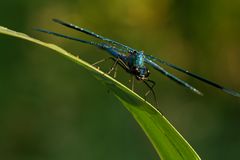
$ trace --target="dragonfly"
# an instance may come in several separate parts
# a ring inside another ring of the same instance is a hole
[[[132,80],[132,90],[134,90],[134,79],[144,82],[149,89],[147,93],[146,91],[145,98],[151,91],[158,106],[158,104],[154,90],[156,82],[150,79],[150,71],[147,66],[149,66],[158,71],[165,76],[169,78],[169,79],[199,95],[204,95],[200,91],[186,82],[170,73],[160,65],[164,65],[174,69],[185,74],[205,83],[218,89],[226,93],[236,97],[240,97],[240,93],[231,89],[225,87],[191,72],[185,69],[179,67],[173,64],[167,62],[161,59],[145,53],[143,51],[132,48],[126,45],[95,33],[89,30],[67,22],[57,19],[51,19],[56,23],[72,29],[78,31],[101,40],[101,42],[89,41],[74,37],[73,37],[55,32],[44,29],[35,29],[38,31],[60,37],[71,40],[76,41],[93,46],[94,46],[103,50],[110,54],[111,57],[103,59],[93,64],[94,65],[98,64],[107,60],[110,59],[114,61],[114,63],[110,70],[106,73],[109,74],[115,70],[117,65],[121,66],[125,70],[132,75],[133,79]]]

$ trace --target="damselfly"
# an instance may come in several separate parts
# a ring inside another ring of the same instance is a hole
[[[161,59],[155,57],[151,55],[146,54],[142,51],[139,51],[135,49],[118,42],[102,36],[91,31],[86,29],[82,28],[70,23],[64,22],[58,19],[53,19],[53,21],[57,23],[67,27],[81,32],[99,39],[103,41],[100,43],[92,41],[89,41],[65,35],[47,30],[43,29],[37,29],[38,31],[54,35],[60,37],[80,42],[97,47],[104,50],[112,56],[108,59],[112,59],[114,63],[108,73],[109,74],[114,71],[117,65],[121,66],[125,70],[135,78],[132,80],[132,91],[134,88],[134,79],[136,79],[145,83],[150,90],[144,95],[147,96],[151,92],[153,93],[155,101],[157,102],[154,90],[153,89],[155,85],[154,81],[149,79],[150,72],[146,65],[146,64],[150,66],[161,73],[177,83],[189,89],[199,95],[203,94],[198,90],[184,81],[173,75],[167,71],[162,67],[159,64],[165,65],[199,80],[206,83],[227,93],[233,96],[240,97],[240,93],[237,92],[231,89],[226,88],[216,83],[204,78],[192,73],[173,64],[167,62]],[[95,65],[106,60],[107,59],[103,59],[93,64]]]

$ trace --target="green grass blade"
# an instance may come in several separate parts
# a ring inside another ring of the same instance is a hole
[[[55,51],[66,58],[71,60],[86,69],[92,74],[99,80],[109,87],[113,91],[115,95],[122,103],[134,117],[138,123],[142,128],[149,139],[153,145],[156,151],[161,159],[173,160],[184,159],[184,160],[201,159],[194,150],[169,122],[165,117],[150,104],[138,95],[111,77],[105,74],[91,65],[75,56],[69,53],[63,49],[55,45],[43,42],[39,40],[32,38],[25,34],[13,31],[6,28],[0,26],[0,33],[16,37],[27,40],[40,45],[46,47]]]

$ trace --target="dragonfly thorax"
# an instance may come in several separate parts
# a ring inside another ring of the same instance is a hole
[[[135,75],[138,80],[142,80],[146,79],[149,75],[149,71],[144,64],[144,56],[143,51],[138,51],[140,52],[134,51],[132,52],[131,52],[128,58],[128,65],[130,69],[130,72]]]
[[[136,51],[130,52],[130,55],[128,57],[128,61],[127,59],[128,63],[127,61],[129,67],[131,68],[132,67],[138,67],[136,68],[141,67],[145,66],[144,65],[144,55],[142,51],[138,52]]]

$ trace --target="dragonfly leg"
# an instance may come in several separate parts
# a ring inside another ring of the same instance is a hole
[[[122,59],[118,58],[117,59],[112,57],[111,59],[118,62],[116,63],[119,64],[122,68],[128,72],[130,71],[130,69],[127,65]],[[131,83],[132,81],[131,86],[131,90],[134,91],[134,83],[135,77],[136,76],[132,75],[132,78]],[[114,71],[114,78],[116,78],[116,76],[117,64],[116,67],[114,69],[115,73]]]
[[[130,69],[127,65],[122,59],[118,58],[117,59],[118,59],[118,63],[121,67],[127,71],[131,70]],[[110,59],[113,59],[111,60],[116,61],[116,59],[117,58],[110,57]]]
[[[106,73],[109,74],[113,71],[114,71],[118,63],[119,59],[119,58],[115,59],[114,58],[114,63],[110,69],[110,70]]]
[[[109,58],[105,58],[98,61],[92,64],[94,66],[97,68],[101,68],[97,66],[96,65],[106,61],[110,59],[111,58],[113,57],[107,57]]]
[[[131,90],[134,91],[135,78],[135,76],[133,74],[131,77]]]
[[[112,60],[116,62],[117,61],[117,64],[118,64],[125,70],[128,72],[130,71],[130,69],[127,65],[122,59],[118,58],[117,59],[116,61],[116,58],[111,57]],[[131,86],[131,90],[134,91],[134,83],[135,77],[136,76],[132,75],[132,79],[131,82],[132,82]],[[115,69],[114,78],[116,77],[115,74],[116,76],[115,72],[116,74],[117,65],[116,66],[114,69]]]
[[[116,62],[118,63],[114,66],[113,66],[115,73],[117,69],[117,64],[119,65],[125,70],[128,71],[130,70],[126,63],[121,59],[118,57],[119,58],[109,57],[111,59],[115,62],[118,61]],[[116,73],[113,74],[116,75]]]
[[[116,78],[117,74],[117,69],[118,65],[117,64],[114,70],[114,74],[113,77]]]
[[[98,61],[92,64],[94,66],[98,64],[106,61],[110,59],[114,61],[114,63],[110,69],[107,73],[108,74],[110,74],[113,70],[114,72],[114,73],[113,77],[116,78],[117,74],[117,66],[120,65],[124,70],[129,71],[129,68],[125,62],[118,57],[119,58],[109,57],[107,58],[105,58]],[[97,68],[99,68],[98,66]]]
[[[149,96],[148,95],[153,89],[153,87],[157,84],[153,81],[148,79],[147,81],[153,84],[152,85],[151,87],[150,85],[150,90],[148,90],[145,94],[145,96]]]
[[[145,94],[145,101],[146,99],[146,98],[149,94],[151,91],[154,97],[154,100],[158,108],[159,105],[157,100],[156,95],[153,89],[153,87],[157,84],[153,81],[148,79],[143,81],[149,89]],[[151,84],[152,85],[149,84],[150,82]]]
[[[113,70],[114,72],[114,78],[116,78],[117,68],[118,65],[122,67],[122,68],[128,72],[130,71],[130,69],[124,61],[118,57],[119,58],[110,57],[110,60],[111,58],[114,62],[113,66],[111,68],[107,74],[110,74]],[[134,91],[134,83],[135,77],[136,76],[132,75],[132,81],[131,79],[132,84],[131,86],[131,90]]]
[[[117,64],[119,64],[119,62],[117,62],[116,66],[114,67],[114,75],[113,75],[113,78],[116,78],[117,75],[117,67],[119,66]],[[112,60],[115,61],[117,60],[115,58],[111,57]],[[119,60],[118,61],[119,61]]]

